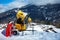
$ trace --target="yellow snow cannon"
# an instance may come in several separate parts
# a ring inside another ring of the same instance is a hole
[[[16,15],[17,20],[15,24],[15,28],[22,31],[25,30],[26,30],[26,24],[24,20],[26,19],[26,17],[23,11],[19,10]],[[29,16],[26,21],[29,22],[31,22],[31,18]]]
[[[17,21],[15,24],[16,29],[21,30],[26,30],[26,24],[24,24],[24,20],[25,16],[23,12],[20,10],[19,9],[16,15]]]

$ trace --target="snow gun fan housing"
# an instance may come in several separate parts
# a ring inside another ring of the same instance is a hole
[[[26,17],[27,17],[27,20],[26,20],[29,24],[31,22],[31,18],[29,17],[25,16],[25,14],[20,10],[19,10],[16,15],[17,20],[15,24],[16,29],[20,30],[23,31],[21,30],[26,30],[26,25],[25,21]]]

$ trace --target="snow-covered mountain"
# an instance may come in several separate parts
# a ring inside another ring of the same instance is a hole
[[[50,21],[55,22],[60,22],[60,4],[48,4],[46,5],[42,5],[38,6],[34,5],[27,5],[23,7],[19,8],[15,8],[11,10],[5,11],[7,12],[0,13],[0,23],[3,23],[8,21],[11,20],[15,20],[16,16],[15,18],[16,12],[16,10],[20,9],[21,10],[24,12],[29,13],[30,13],[30,17],[31,17],[33,21],[37,19],[38,20]],[[13,18],[14,19],[12,19],[12,18]]]

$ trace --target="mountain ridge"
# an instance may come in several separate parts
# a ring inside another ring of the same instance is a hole
[[[45,5],[42,5],[38,6],[34,5],[27,5],[23,7],[19,8],[15,8],[2,13],[0,13],[0,23],[5,23],[2,21],[6,21],[4,22],[11,20],[11,21],[15,20],[16,16],[15,17],[16,13],[15,10],[22,10],[24,12],[30,13],[30,17],[31,17],[33,21],[36,20],[51,21],[54,22],[54,21],[58,21],[59,23],[60,19],[60,5],[59,7],[60,4],[49,4]],[[13,18],[13,19],[12,20],[12,18]]]

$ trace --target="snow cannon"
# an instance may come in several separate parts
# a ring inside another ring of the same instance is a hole
[[[26,31],[26,27],[27,29],[26,24],[31,22],[31,17],[30,19],[29,15],[25,15],[23,11],[19,10],[16,15],[16,21],[11,21],[6,25],[6,29],[3,30],[2,33],[4,36],[8,37],[12,35],[12,34],[15,35],[19,34],[19,31]]]
[[[27,23],[31,22],[31,18],[26,16],[25,15],[23,11],[19,10],[18,11],[16,15],[17,20],[16,18],[15,28],[21,31],[26,30],[26,23]]]

